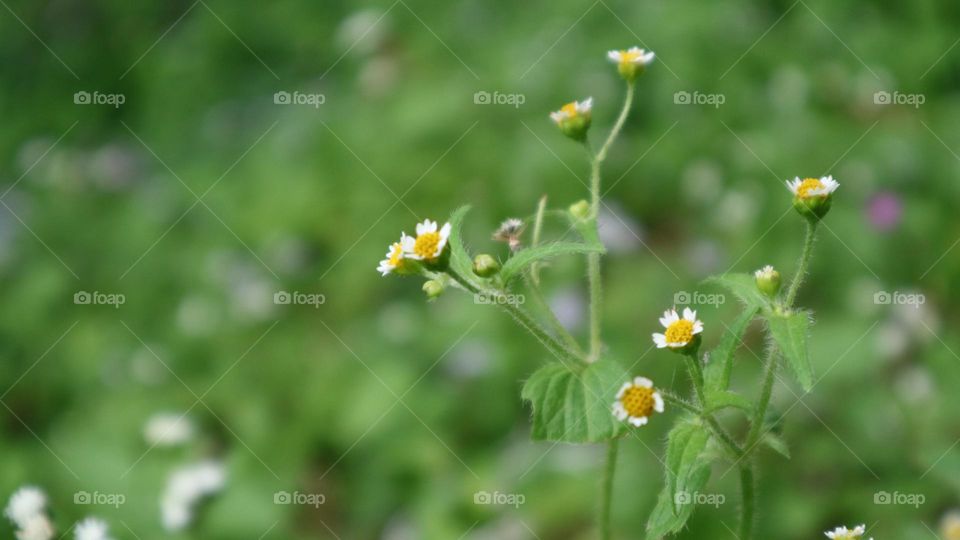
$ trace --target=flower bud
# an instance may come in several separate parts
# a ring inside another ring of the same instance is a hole
[[[618,72],[625,81],[632,82],[641,74],[645,71],[646,66],[654,60],[655,54],[651,52],[637,47],[633,47],[628,50],[613,50],[608,52],[608,59],[618,64]]]
[[[500,269],[500,265],[495,258],[488,254],[479,254],[474,259],[473,266],[473,270],[476,275],[486,278],[495,275]]]
[[[768,265],[755,272],[756,282],[758,289],[766,295],[771,298],[775,297],[779,291],[781,284],[781,275],[772,266]]]
[[[582,199],[568,207],[568,211],[574,219],[582,221],[586,220],[590,217],[591,209],[589,202],[586,200]]]
[[[423,283],[422,289],[426,294],[428,299],[432,300],[440,296],[444,292],[445,288],[441,282],[437,280],[429,280]]]
[[[580,102],[574,101],[563,106],[559,111],[551,112],[550,117],[565,135],[577,141],[582,142],[586,140],[587,132],[590,126],[592,118],[592,98],[588,98]]]

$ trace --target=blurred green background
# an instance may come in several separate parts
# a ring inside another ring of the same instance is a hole
[[[0,313],[0,498],[29,482],[47,490],[60,532],[88,513],[107,519],[116,538],[592,539],[602,448],[529,442],[529,411],[518,396],[523,380],[548,358],[537,344],[497,311],[453,292],[428,305],[416,279],[381,278],[374,270],[388,244],[423,218],[443,219],[462,202],[474,205],[464,232],[473,249],[507,254],[489,235],[506,216],[528,217],[542,194],[558,209],[586,196],[584,152],[558,134],[546,115],[570,99],[594,96],[594,136],[606,134],[624,92],[605,51],[640,44],[659,56],[639,84],[637,105],[605,167],[605,340],[609,354],[665,387],[685,390],[676,357],[651,349],[650,334],[677,292],[717,293],[697,283],[707,275],[774,264],[789,276],[800,250],[802,221],[792,213],[784,179],[833,173],[841,184],[799,302],[817,312],[811,350],[820,381],[808,396],[786,378],[774,390],[792,460],[767,452],[761,458],[759,537],[792,540],[818,538],[827,527],[865,522],[876,539],[940,537],[939,519],[960,503],[957,316],[958,220],[960,5],[942,0],[910,2],[746,1],[449,2],[300,2],[7,0],[0,11],[0,275],[5,308]],[[669,409],[622,446],[613,512],[618,538],[640,538],[663,479],[659,458],[676,412]],[[225,461],[229,483],[186,532],[167,534],[160,526],[159,499],[171,469],[207,456]],[[698,509],[682,538],[735,538],[737,477],[718,466],[708,487],[727,503]],[[564,320],[582,336],[583,262],[569,259],[545,269],[546,291]],[[199,434],[183,448],[152,448],[142,435],[147,419],[161,411],[188,415]],[[753,394],[763,342],[761,328],[752,328],[738,357],[734,387]],[[710,346],[738,310],[733,301],[699,308]],[[124,494],[121,506],[74,504],[77,492]],[[80,291],[125,295],[121,306],[76,304]],[[320,306],[274,303],[279,291],[324,295]],[[321,506],[273,503],[277,492],[324,495]],[[474,504],[480,492],[523,495],[520,506]],[[874,504],[883,493],[922,494],[923,505]],[[123,95],[123,105],[87,103],[79,92]],[[324,96],[322,105],[284,103],[280,93]],[[480,92],[523,96],[520,106],[485,102]],[[922,294],[923,303],[899,304],[897,292]],[[548,225],[548,235],[564,234],[560,222]]]

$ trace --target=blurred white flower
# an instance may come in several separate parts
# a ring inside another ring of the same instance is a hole
[[[155,446],[174,446],[182,444],[192,439],[196,429],[193,424],[186,416],[173,413],[157,413],[148,419],[144,428],[144,437],[148,444]]]
[[[75,528],[75,536],[76,540],[112,540],[108,535],[108,527],[106,523],[99,519],[90,517],[85,519],[77,524]]]
[[[205,497],[212,495],[222,490],[226,482],[226,472],[222,463],[215,461],[204,461],[176,469],[169,477],[166,488],[161,498],[161,510],[163,526],[170,532],[182,530],[188,526],[193,520],[196,505]]]
[[[825,532],[826,536],[834,540],[855,540],[861,538],[865,533],[865,525],[859,525],[852,529],[848,529],[846,526],[838,527],[832,531]]]
[[[32,486],[24,486],[17,490],[11,497],[4,513],[14,524],[21,528],[26,528],[26,524],[35,516],[44,514],[47,502],[47,498],[43,491],[36,487]]]
[[[55,532],[52,524],[47,516],[42,514],[38,514],[31,517],[24,523],[20,525],[20,529],[16,533],[17,540],[51,540],[55,537]]]
[[[940,523],[940,535],[943,540],[960,540],[960,510],[955,509],[948,512],[944,515]]]

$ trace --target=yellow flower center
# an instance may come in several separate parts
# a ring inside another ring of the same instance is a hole
[[[685,319],[681,319],[671,324],[666,330],[665,336],[667,343],[687,343],[691,341],[693,337],[693,322]]]
[[[389,257],[388,264],[393,267],[398,267],[402,262],[402,253],[403,255],[402,246],[400,243],[393,243],[391,253]]]
[[[620,399],[622,405],[629,416],[637,418],[650,416],[654,409],[655,402],[653,397],[654,389],[633,385],[626,390]]]
[[[810,191],[820,189],[824,187],[822,183],[818,179],[814,178],[806,178],[799,186],[797,190],[797,196],[801,198],[807,198],[811,195],[807,195]]]
[[[638,51],[634,51],[620,50],[620,65],[625,67],[631,65],[639,59],[641,55]]]
[[[440,234],[437,232],[428,232],[420,235],[416,238],[413,250],[415,254],[424,259],[430,260],[435,259],[440,240]]]
[[[577,106],[576,102],[573,102],[566,104],[561,108],[561,112],[567,114],[570,118],[574,118],[578,115]]]

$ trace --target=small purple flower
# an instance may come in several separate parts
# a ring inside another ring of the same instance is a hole
[[[903,209],[900,197],[894,193],[890,192],[882,192],[873,196],[868,203],[867,212],[869,220],[874,229],[883,232],[889,231],[897,227],[901,219]]]

